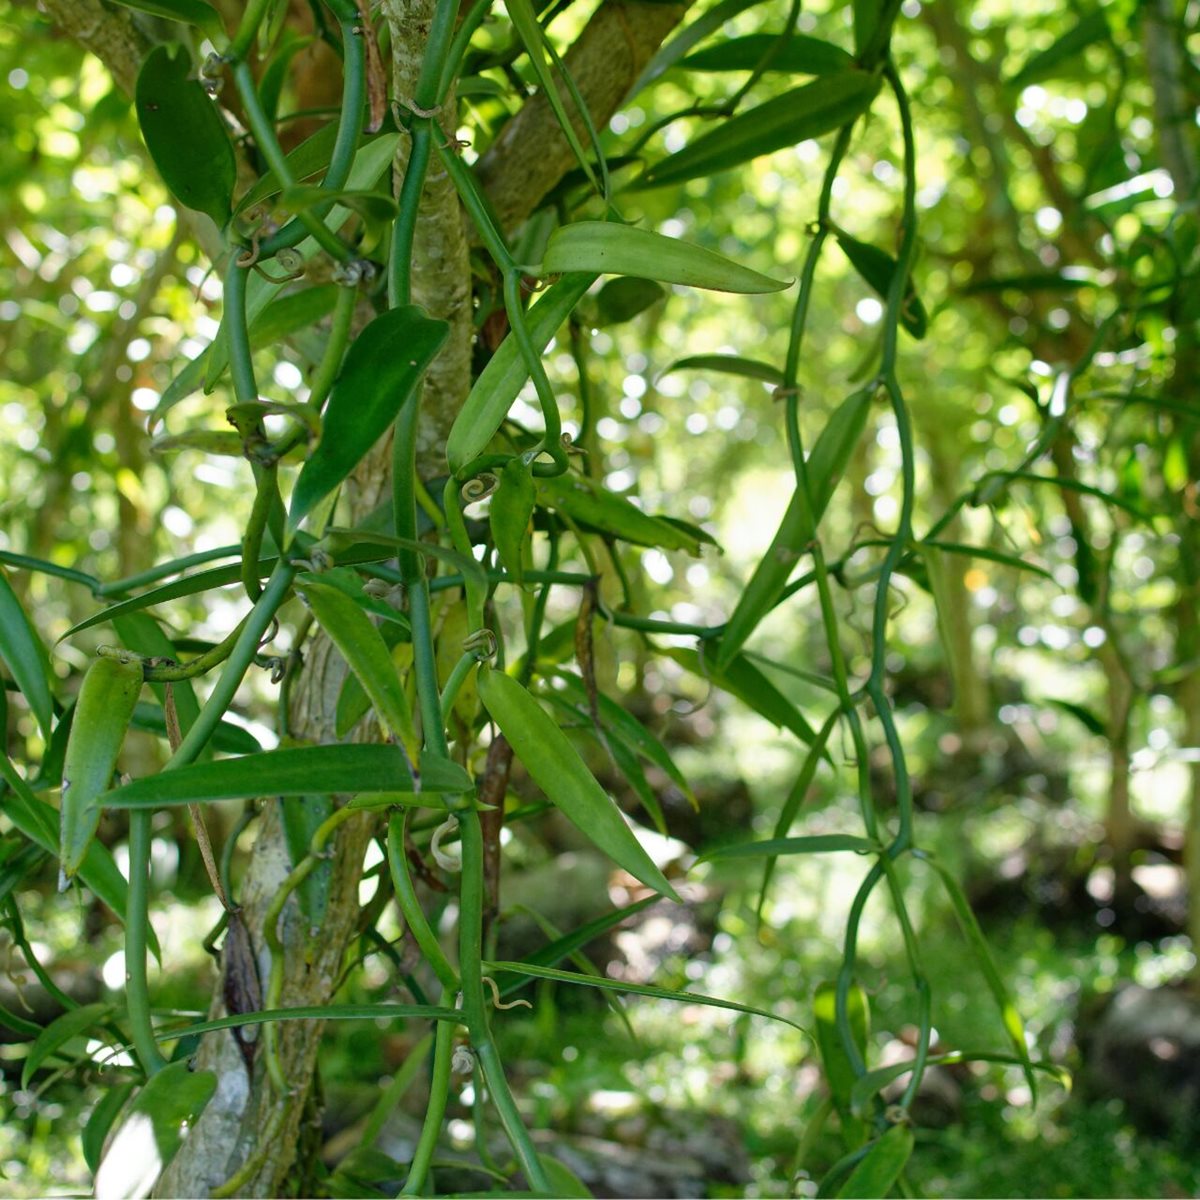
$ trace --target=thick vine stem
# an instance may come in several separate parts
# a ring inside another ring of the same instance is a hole
[[[125,936],[126,1001],[133,1042],[143,1069],[148,1076],[157,1073],[167,1063],[158,1050],[154,1031],[148,989],[147,969],[149,908],[148,900],[151,839],[153,814],[150,809],[130,812],[129,859],[129,882],[127,894]]]

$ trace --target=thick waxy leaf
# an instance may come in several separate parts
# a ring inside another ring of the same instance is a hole
[[[44,1027],[28,1052],[21,1074],[21,1086],[26,1089],[39,1068],[52,1056],[72,1040],[83,1035],[106,1019],[112,1010],[108,1004],[94,1003],[69,1010]]]
[[[224,37],[224,29],[219,13],[204,0],[114,0],[120,5],[161,18],[194,26],[200,29],[212,40],[218,41]]]
[[[766,70],[799,74],[825,75],[847,70],[853,65],[853,59],[846,51],[828,42],[794,32],[782,48],[770,60]],[[700,71],[754,70],[783,35],[760,33],[730,39],[691,54],[679,64],[681,68]]]
[[[305,575],[299,582],[300,589],[321,626],[329,635],[359,680],[383,723],[403,745],[410,759],[415,761],[419,746],[414,727],[410,704],[383,637],[360,606],[341,590],[318,582]]]
[[[887,298],[897,266],[895,259],[878,247],[858,240],[844,233],[838,232],[838,243],[860,276],[882,297]],[[922,339],[927,331],[928,319],[923,305],[916,293],[911,277],[906,282],[899,318],[902,325],[914,338]]]
[[[824,981],[817,987],[813,1005],[816,1039],[833,1102],[842,1120],[843,1132],[848,1146],[855,1148],[867,1139],[868,1133],[865,1123],[852,1110],[851,1092],[857,1078],[855,1066],[847,1052],[836,1018],[836,984]],[[852,983],[847,996],[847,1015],[852,1039],[861,1059],[865,1057],[870,1025],[869,1000],[862,988]]]
[[[804,1027],[776,1014],[754,1007],[691,992],[682,992],[651,985],[645,985],[542,966],[536,966],[528,962],[497,961],[485,964],[490,971],[503,971],[531,977],[591,987],[603,990],[720,1008],[761,1017],[786,1024],[805,1032]]]
[[[893,1126],[874,1143],[836,1194],[840,1200],[871,1200],[888,1195],[912,1154],[914,1146],[914,1135],[910,1125],[903,1124]]]
[[[404,404],[410,401],[425,371],[440,349],[450,328],[445,322],[432,320],[417,306],[402,306],[382,314],[370,323],[352,345],[334,387],[324,415],[322,439],[301,472],[292,495],[287,528],[293,532],[308,513],[344,481],[397,416]]]
[[[562,226],[552,234],[547,245],[542,265],[542,273],[594,272],[629,276],[726,292],[759,293],[778,291],[789,287],[791,282],[773,279],[743,266],[713,251],[653,232],[613,222],[585,221]]]
[[[500,427],[529,375],[515,337],[510,332],[480,375],[453,425],[447,441],[446,451],[451,470],[456,473],[481,454]],[[595,274],[578,274],[565,277],[549,288],[527,314],[526,325],[534,348],[540,352],[544,349],[595,280]]]
[[[586,527],[634,544],[668,550],[683,550],[695,555],[700,553],[701,541],[689,530],[658,516],[646,514],[628,500],[604,488],[602,484],[588,477],[571,472],[563,475],[538,479],[536,485],[539,502],[547,507],[562,512],[572,520]]]
[[[773,540],[738,601],[722,636],[717,661],[719,667],[727,666],[766,615],[774,607],[798,560],[808,547],[865,425],[874,389],[869,387],[853,394],[836,409],[818,438],[806,465],[810,502],[806,503],[799,489],[794,494]]]
[[[510,460],[501,473],[499,488],[491,498],[489,522],[493,540],[502,564],[518,585],[523,584],[524,573],[523,550],[528,541],[529,525],[535,505],[536,495],[530,464],[518,456]]]
[[[817,735],[809,723],[795,707],[756,666],[740,653],[723,667],[717,667],[707,656],[702,660],[695,650],[677,647],[665,647],[660,650],[695,674],[734,696],[748,707],[778,727],[788,729],[805,744],[812,744]]]
[[[111,1085],[94,1107],[83,1130],[81,1140],[84,1159],[90,1171],[94,1174],[98,1168],[102,1158],[104,1144],[115,1121],[137,1087],[134,1081]]]
[[[92,661],[84,678],[75,706],[73,722],[64,760],[60,819],[61,823],[60,854],[63,872],[69,878],[77,872],[99,823],[100,811],[97,800],[110,787],[117,759],[142,688],[143,670],[140,660],[125,661],[103,656]]]
[[[679,370],[689,369],[720,372],[757,380],[777,386],[782,386],[785,381],[783,372],[771,364],[738,356],[725,354],[711,354],[685,357],[674,362],[663,371],[663,375]]]
[[[192,1071],[186,1062],[170,1063],[152,1077],[136,1096],[124,1117],[96,1173],[95,1194],[97,1200],[136,1200],[149,1195],[161,1173],[170,1162],[216,1090],[218,1076],[212,1071]]]
[[[529,692],[510,676],[496,670],[480,670],[478,686],[482,702],[539,788],[594,844],[631,875],[671,899],[678,900],[677,894],[635,837],[612,800],[599,785],[566,736]]]
[[[102,798],[104,807],[138,809],[265,796],[308,796],[316,794],[396,794],[398,803],[436,808],[442,805],[432,780],[422,780],[423,793],[414,796],[406,755],[395,745],[320,745],[275,750],[189,766],[133,781],[110,792]]]
[[[48,658],[43,644],[31,625],[5,575],[0,571],[0,654],[34,715],[45,739],[50,739],[53,707],[49,678]]]
[[[595,298],[595,312],[592,320],[596,327],[604,327],[626,322],[633,319],[664,298],[666,294],[665,290],[653,280],[628,276],[611,279],[605,283]]]
[[[191,60],[180,47],[158,45],[148,55],[139,74],[136,89],[136,109],[141,130],[151,156],[170,192],[184,205],[207,214],[222,228],[230,218],[232,193],[236,180],[236,165],[232,142],[214,103],[200,83],[190,78]]]
[[[878,76],[853,69],[822,78],[734,116],[651,168],[637,186],[652,187],[678,183],[731,168],[757,157],[820,136],[857,119],[870,106],[881,85]]]

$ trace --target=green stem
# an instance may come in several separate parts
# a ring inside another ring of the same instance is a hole
[[[206,673],[229,657],[244,625],[244,621],[238,624],[223,640],[209,650],[185,663],[157,666],[148,666],[144,668],[144,678],[146,682],[155,683],[175,682],[191,679]]]
[[[148,908],[149,872],[153,813],[150,809],[130,812],[129,855],[129,880],[127,894],[125,932],[126,996],[132,1039],[143,1069],[147,1076],[155,1074],[167,1064],[159,1052],[154,1032],[148,989],[147,966],[149,913]]]
[[[318,412],[323,408],[341,367],[350,336],[358,295],[356,287],[344,286],[339,291],[332,316],[330,332],[321,360],[310,382],[309,406]]]
[[[284,191],[293,186],[295,179],[274,130],[273,124],[261,105],[252,72],[247,62],[239,61],[233,67],[233,76],[246,117],[256,145]],[[350,261],[353,256],[350,250],[333,231],[328,228],[315,210],[307,209],[297,214],[297,218],[305,230],[335,259],[342,262]],[[265,247],[259,246],[258,257],[262,257]]]
[[[482,917],[484,902],[483,840],[478,814],[474,809],[459,813],[462,865],[459,934],[463,1016],[500,1120],[528,1183],[533,1190],[546,1193],[552,1190],[509,1087],[500,1057],[491,1036],[482,975]]]
[[[328,0],[338,18],[342,35],[344,82],[338,129],[329,165],[319,187],[328,191],[340,191],[347,182],[364,128],[366,79],[364,35],[359,30],[360,18],[355,4],[337,0]],[[307,225],[298,217],[260,244],[260,254],[267,257],[273,256],[281,249],[296,245],[304,238]],[[323,222],[334,201],[315,207],[310,212]]]
[[[400,548],[397,557],[401,576],[407,590],[414,660],[413,664],[425,746],[444,757],[449,753],[442,718],[431,619],[428,583],[420,555],[412,549]],[[405,404],[397,418],[393,443],[393,504],[396,536],[412,541],[417,539],[416,494],[416,438],[419,416],[419,401],[415,395]]]
[[[431,1165],[440,1136],[449,1094],[455,1034],[455,1026],[447,1021],[437,1022],[429,1095],[421,1131],[401,1196],[418,1196],[423,1194]],[[442,1006],[451,1007],[454,1000],[454,992],[444,991],[441,1000]]]
[[[227,710],[258,650],[260,641],[286,598],[296,569],[281,559],[274,569],[264,590],[243,625],[223,670],[208,699],[178,748],[163,769],[169,770],[191,764],[204,748]]]
[[[403,917],[426,961],[431,967],[446,991],[453,995],[459,988],[459,977],[448,960],[419,903],[408,867],[405,835],[406,815],[396,812],[389,820],[387,839],[389,869],[392,878],[395,895]]]
[[[253,403],[259,399],[249,338],[246,305],[246,290],[249,268],[238,264],[238,253],[230,255],[224,283],[224,315],[230,370],[235,396],[239,403]]]

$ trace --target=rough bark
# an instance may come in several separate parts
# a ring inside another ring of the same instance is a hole
[[[139,67],[144,53],[149,47],[149,41],[136,26],[129,11],[122,8],[106,8],[97,0],[39,0],[38,6],[60,30],[70,36],[102,61],[119,87],[129,96],[133,96]]]

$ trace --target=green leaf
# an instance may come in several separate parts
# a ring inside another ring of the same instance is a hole
[[[729,354],[711,354],[691,356],[676,360],[660,374],[665,375],[678,370],[698,370],[719,372],[757,380],[778,386],[783,386],[785,379],[782,371],[770,364]]]
[[[538,22],[531,0],[506,0],[505,8],[516,32],[525,48],[544,95],[554,113],[560,130],[585,174],[596,189],[600,190],[590,163],[576,133],[574,125],[563,104],[547,59],[542,30]]]
[[[299,588],[320,625],[331,638],[362,685],[382,722],[402,744],[410,761],[415,761],[419,748],[410,703],[383,637],[361,608],[341,590],[319,582],[311,576],[303,575],[298,580]]]
[[[728,21],[743,11],[758,4],[762,0],[723,0],[699,15],[653,56],[630,90],[631,97],[656,80],[667,70],[685,56],[691,48],[721,28]]]
[[[406,757],[401,747],[390,745],[318,745],[274,750],[185,767],[136,780],[117,788],[101,797],[104,808],[143,809],[264,796],[292,797],[319,794],[386,794],[400,797],[392,802],[432,808],[443,807],[438,794],[426,788],[418,795],[412,793],[412,781]]]
[[[865,1113],[872,1098],[893,1081],[909,1073],[913,1068],[913,1061],[909,1059],[871,1070],[855,1080],[850,1095],[851,1110],[857,1114]],[[1004,1065],[1023,1066],[1020,1059],[1010,1055],[971,1051],[953,1051],[946,1054],[931,1056],[927,1059],[927,1066],[980,1062]],[[1036,1071],[1050,1076],[1061,1086],[1069,1091],[1071,1087],[1071,1073],[1065,1068],[1055,1063],[1031,1062],[1031,1067]]]
[[[565,934],[540,948],[525,960],[528,966],[553,966],[647,907],[660,901],[660,897],[653,894],[605,914]],[[528,977],[520,975],[514,977],[498,973],[496,979],[501,996],[506,997],[528,986]]]
[[[104,1144],[114,1123],[130,1097],[137,1089],[137,1083],[130,1081],[109,1086],[93,1108],[82,1132],[82,1153],[89,1169],[94,1175],[102,1159]]]
[[[911,1157],[914,1146],[914,1135],[910,1124],[900,1124],[893,1126],[872,1144],[866,1155],[855,1167],[850,1176],[837,1193],[839,1200],[875,1200],[888,1194]]]
[[[755,158],[822,135],[853,122],[869,108],[880,87],[879,77],[855,69],[824,77],[732,117],[691,141],[686,147],[652,167],[635,187],[646,188],[675,184],[729,169]]]
[[[376,246],[384,229],[394,220],[399,207],[393,197],[383,192],[361,189],[333,190],[314,185],[296,185],[286,189],[281,196],[281,203],[294,213],[320,208],[336,202],[362,218],[365,233],[363,246],[369,248]]]
[[[119,5],[167,20],[179,22],[197,27],[216,43],[223,41],[225,36],[224,26],[217,10],[203,0],[114,0]]]
[[[563,513],[574,522],[612,537],[639,545],[667,550],[683,550],[695,556],[700,553],[700,539],[688,530],[680,527],[661,517],[645,513],[630,501],[609,491],[598,481],[574,472],[569,472],[564,475],[537,479],[536,486],[539,502],[544,506]]]
[[[717,686],[778,727],[787,729],[805,744],[812,744],[817,736],[810,724],[795,707],[756,666],[740,653],[723,667],[718,667],[706,657],[702,659],[697,651],[680,647],[661,647],[660,652],[672,658],[687,670]]]
[[[320,1006],[301,1006],[239,1014],[195,1023],[179,1028],[159,1033],[158,1041],[175,1040],[243,1026],[290,1020],[361,1020],[371,1022],[379,1020],[426,1020],[462,1022],[462,1014],[460,1010],[421,1005],[384,1004],[340,1005],[333,1004]]]
[[[134,1099],[96,1172],[95,1194],[109,1200],[134,1200],[149,1195],[156,1181],[178,1151],[189,1129],[194,1126],[216,1089],[218,1076],[212,1071],[192,1071],[186,1062],[174,1062],[167,1065],[150,1078]]]
[[[236,180],[236,163],[231,140],[213,100],[198,81],[190,78],[191,59],[180,47],[159,44],[146,57],[137,80],[135,102],[138,119],[147,148],[167,188],[180,203],[209,215],[223,229],[230,217],[232,195]]]
[[[883,0],[853,0],[852,6],[855,54],[860,55],[867,49],[878,29],[884,6]]]
[[[53,702],[50,685],[48,656],[42,643],[29,621],[4,573],[0,571],[0,654],[38,723],[44,739],[49,740],[51,733]]]
[[[59,813],[50,805],[35,796],[4,754],[0,754],[0,773],[11,790],[0,798],[0,808],[19,831],[56,859],[59,853]],[[125,917],[127,884],[107,848],[94,840],[88,849],[77,876],[105,904],[123,925]],[[157,958],[160,954],[155,932],[151,928],[148,932],[151,949]]]
[[[897,267],[896,260],[881,248],[854,238],[842,231],[837,231],[837,239],[839,245],[859,275],[883,298],[887,299]],[[901,324],[915,339],[922,339],[927,332],[928,320],[926,311],[916,292],[911,276],[906,282],[899,318]]]
[[[0,562],[15,569],[27,570],[52,576],[83,585],[94,592],[101,583],[97,578],[81,571],[45,560],[9,551],[0,551]],[[0,581],[4,577],[0,573]]]
[[[775,838],[718,847],[701,855],[702,859],[709,861],[726,858],[767,857],[849,851],[860,853],[879,852],[880,845],[872,839],[857,836],[840,834],[829,834],[784,838]]]
[[[582,221],[562,226],[554,231],[547,243],[540,274],[562,274],[572,272],[606,273],[656,280],[663,282],[737,293],[762,293],[783,290],[791,285],[791,281],[776,280],[741,265],[713,251],[653,232],[614,222]]]
[[[103,1003],[93,1003],[67,1011],[44,1027],[30,1048],[21,1072],[21,1088],[27,1088],[39,1068],[70,1041],[81,1036],[106,1020],[112,1009],[110,1005]]]
[[[1007,79],[1007,85],[1015,89],[1020,89],[1063,74],[1061,68],[1068,64],[1090,46],[1110,38],[1108,22],[1102,9],[1096,9],[1079,19],[1074,26],[1047,48],[1033,55]]]
[[[510,332],[477,379],[451,429],[446,446],[446,452],[452,473],[457,473],[482,453],[498,430],[529,376],[515,336]],[[593,273],[565,276],[548,289],[525,316],[530,340],[536,350],[542,352],[597,277]]]
[[[853,59],[846,51],[826,41],[793,32],[781,50],[772,57],[766,71],[816,75],[827,75],[847,70],[853,66]],[[682,69],[700,71],[724,71],[755,70],[774,44],[780,41],[782,34],[759,33],[721,41],[712,46],[689,55],[678,64]]]
[[[1003,1027],[1021,1064],[1031,1095],[1036,1104],[1037,1088],[1022,1021],[1007,986],[997,968],[986,939],[968,900],[958,881],[950,871],[928,855],[922,855],[942,881],[962,931],[999,1009]]]
[[[335,283],[306,288],[272,299],[249,324],[250,349],[258,350],[282,340],[317,322],[329,314],[335,306],[339,288]],[[206,391],[212,391],[228,366],[228,344],[225,338],[217,337],[196,361],[204,358],[203,385]],[[166,393],[157,408],[165,412]],[[200,386],[200,381],[196,381],[191,388]]]
[[[1091,733],[1096,736],[1106,736],[1107,731],[1103,719],[1091,709],[1081,704],[1055,698],[1049,698],[1045,703],[1073,716]]]
[[[813,1005],[816,1040],[833,1102],[842,1120],[843,1134],[848,1147],[853,1150],[867,1139],[868,1131],[865,1124],[852,1108],[851,1092],[857,1078],[855,1066],[847,1052],[836,1018],[836,984],[823,981],[816,989]],[[852,1039],[861,1057],[865,1057],[870,1026],[870,1013],[867,995],[861,987],[852,983],[847,996],[847,1015]]]
[[[601,328],[623,323],[633,319],[666,297],[666,292],[659,284],[651,280],[629,276],[607,280],[595,298],[595,309],[591,322],[594,327]]]
[[[638,841],[613,802],[596,781],[568,739],[531,694],[514,679],[500,671],[480,669],[477,686],[484,705],[539,788],[598,848],[636,879],[674,900],[680,900],[673,888]]]
[[[602,990],[714,1007],[756,1016],[783,1023],[806,1033],[804,1027],[786,1018],[759,1008],[695,993],[676,991],[665,988],[611,979],[605,977],[567,971],[525,962],[497,961],[485,963],[489,972],[502,971],[537,978],[591,987]]]
[[[523,585],[524,577],[523,551],[529,540],[529,527],[536,500],[531,464],[522,456],[516,456],[507,463],[500,475],[499,488],[490,500],[489,523],[493,541],[502,564],[518,585]]]
[[[606,730],[621,740],[631,749],[663,771],[695,808],[696,802],[693,790],[660,741],[647,727],[623,706],[601,692],[597,696],[599,715]],[[573,672],[562,671],[554,675],[564,692],[585,708],[590,703],[584,681]]]
[[[294,532],[306,515],[345,480],[394,420],[405,403],[410,402],[423,375],[444,342],[450,328],[445,321],[431,320],[419,307],[409,305],[396,308],[377,316],[363,331],[350,348],[324,414],[322,439],[304,466],[293,490],[288,515],[288,530]]]
[[[854,392],[833,413],[815,444],[806,465],[809,503],[797,487],[772,542],[743,591],[722,635],[717,658],[718,667],[725,667],[775,605],[797,562],[808,549],[839,480],[864,429],[874,391],[873,387]]]
[[[545,1154],[539,1154],[539,1159],[550,1186],[550,1194],[556,1197],[567,1198],[585,1198],[589,1200],[594,1195],[578,1176],[562,1162]]]
[[[64,875],[69,878],[76,874],[98,827],[100,816],[99,799],[110,787],[118,757],[143,684],[143,668],[140,660],[125,661],[110,657],[100,657],[92,661],[86,673],[75,705],[73,721],[64,759],[60,816],[60,858]]]

